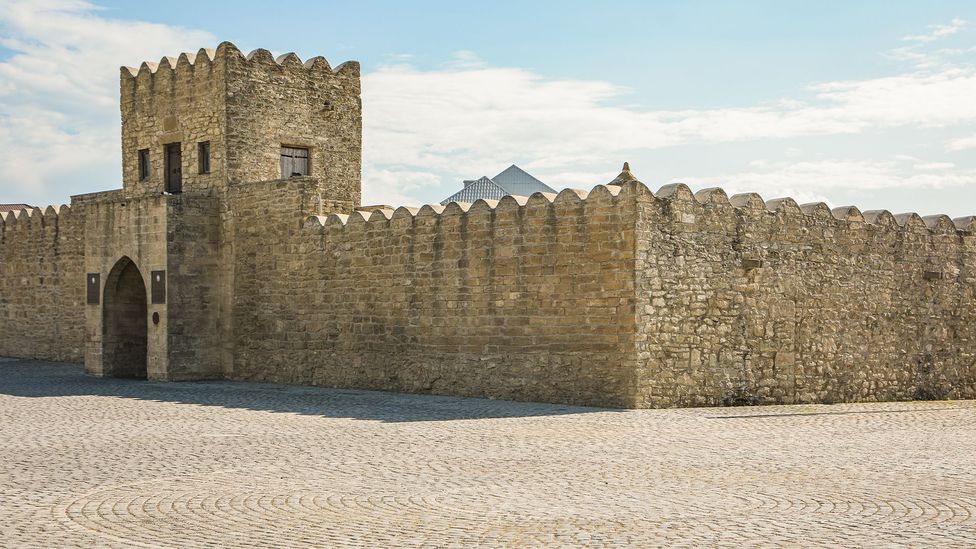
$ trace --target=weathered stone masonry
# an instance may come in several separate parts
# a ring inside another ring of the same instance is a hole
[[[976,315],[973,310],[976,275],[976,238],[972,217],[953,221],[944,216],[893,215],[884,211],[863,212],[847,207],[831,210],[819,203],[799,206],[789,198],[764,202],[754,193],[727,198],[720,189],[702,190],[694,196],[684,185],[667,186],[654,196],[644,187],[639,188],[637,291],[640,406],[823,402],[928,398],[972,398],[976,393]]]
[[[295,206],[283,217],[270,211],[259,229],[243,239],[253,251],[238,276],[234,376],[241,378],[406,391],[423,391],[504,398],[629,406],[635,389],[634,224],[637,212],[633,201],[618,198],[619,188],[600,187],[586,201],[570,190],[555,197],[505,198],[498,204],[451,205],[311,217],[303,229],[295,223]]]
[[[0,214],[0,355],[78,362],[83,361],[85,324],[83,263],[84,255],[84,232],[78,214],[66,206]]]
[[[302,63],[293,53],[274,59],[262,49],[245,56],[229,43],[122,72],[123,190],[72,197],[72,206],[0,217],[0,355],[80,361],[95,375],[128,375],[110,355],[116,309],[107,305],[127,264],[137,267],[147,289],[127,287],[118,299],[151,289],[151,272],[165,277],[164,295],[145,299],[145,378],[173,380],[224,378],[628,407],[642,407],[976,397],[976,337],[973,314],[976,252],[973,218],[920,217],[776,200],[668,185],[654,193],[630,176],[605,186],[468,204],[360,211],[361,114],[358,66],[351,62],[332,69],[322,57]],[[182,193],[164,194],[164,150],[175,142],[182,148]],[[278,180],[281,147],[308,149],[309,175]],[[198,171],[200,142],[210,144],[210,173]],[[86,304],[86,282],[99,275],[98,304]],[[150,151],[150,174],[140,179],[139,150]]]

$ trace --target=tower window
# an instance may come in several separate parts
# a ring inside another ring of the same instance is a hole
[[[204,142],[198,142],[199,174],[209,174],[211,170],[210,167],[210,144],[209,140]]]
[[[282,146],[281,151],[281,159],[280,163],[281,169],[281,177],[284,178],[309,175],[309,150],[306,148],[295,148]]]
[[[182,150],[180,142],[166,144],[164,148],[165,154],[165,192],[175,194],[182,192]]]
[[[150,166],[149,149],[142,149],[138,151],[138,160],[139,180],[144,181],[148,179],[150,175]]]

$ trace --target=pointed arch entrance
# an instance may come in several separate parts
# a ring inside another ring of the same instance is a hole
[[[135,263],[129,257],[122,257],[114,266],[106,279],[103,303],[103,344],[102,355],[104,376],[147,379],[148,340],[148,309],[146,288],[143,277]]]

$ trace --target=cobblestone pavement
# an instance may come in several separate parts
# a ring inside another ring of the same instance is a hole
[[[631,411],[229,382],[172,384],[88,377],[75,365],[7,360],[0,362],[0,545],[7,547],[277,547],[311,545],[331,547],[458,546],[706,546],[971,547],[976,545],[976,405],[972,401]]]

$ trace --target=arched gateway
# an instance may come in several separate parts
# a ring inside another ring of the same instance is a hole
[[[106,279],[102,320],[103,324],[103,373],[108,376],[147,379],[148,313],[147,294],[143,276],[133,261],[127,257],[123,257],[114,266]]]

